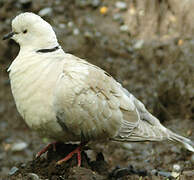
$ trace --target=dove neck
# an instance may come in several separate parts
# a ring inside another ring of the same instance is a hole
[[[43,53],[52,52],[57,50],[60,49],[60,44],[59,46],[58,42],[54,42],[56,43],[51,43],[50,45],[46,46],[47,45],[43,46],[38,46],[40,47],[34,46],[26,46],[28,45],[22,46],[20,44],[20,52],[34,52]]]

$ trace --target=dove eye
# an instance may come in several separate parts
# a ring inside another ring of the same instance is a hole
[[[24,34],[28,32],[27,31],[26,28],[23,32]]]

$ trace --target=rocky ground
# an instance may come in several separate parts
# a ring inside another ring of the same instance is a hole
[[[164,125],[181,134],[194,140],[194,87],[193,83],[194,71],[194,36],[193,11],[194,3],[184,0],[153,1],[125,0],[121,1],[115,0],[106,1],[102,0],[58,0],[54,1],[44,0],[0,0],[0,37],[10,31],[10,23],[12,18],[21,12],[30,11],[35,12],[51,23],[62,46],[65,51],[86,59],[90,62],[99,66],[108,72],[144,103],[151,113],[157,116]],[[55,165],[56,161],[64,156],[73,146],[58,144],[56,151],[50,149],[48,154],[39,159],[35,159],[35,154],[50,141],[45,138],[41,139],[27,127],[17,112],[11,93],[7,70],[10,64],[17,54],[19,49],[17,45],[13,42],[0,41],[0,158],[0,179],[107,179],[167,179],[177,178],[185,180],[194,178],[194,155],[180,146],[168,142],[158,143],[143,143],[121,144],[111,142],[107,145],[97,145],[102,154],[88,150],[83,152],[83,163],[81,168],[76,167],[76,157],[60,166]]]

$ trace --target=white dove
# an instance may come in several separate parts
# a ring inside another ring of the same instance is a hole
[[[20,50],[18,55],[12,63],[8,70],[10,79],[12,93],[18,110],[21,115],[29,127],[37,132],[41,135],[58,141],[67,142],[80,142],[79,146],[67,156],[63,159],[57,162],[59,164],[71,158],[76,152],[78,159],[78,166],[81,166],[81,146],[89,142],[112,141],[128,142],[149,141],[157,141],[168,140],[177,141],[183,144],[185,148],[194,152],[194,144],[191,140],[174,133],[160,124],[159,120],[146,110],[145,106],[112,77],[102,69],[70,54],[65,53],[59,45],[55,33],[50,24],[34,13],[26,12],[15,17],[12,22],[12,32],[4,36],[3,40],[11,38],[20,45]],[[39,156],[48,150],[48,146],[38,153]]]

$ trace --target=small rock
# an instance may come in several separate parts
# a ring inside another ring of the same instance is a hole
[[[110,63],[114,61],[113,60],[111,57],[109,57],[105,60]]]
[[[33,173],[28,173],[27,176],[29,178],[31,178],[31,180],[40,180],[39,176],[37,174]]]
[[[158,175],[169,178],[171,177],[171,173],[169,172],[158,171]]]
[[[176,172],[180,172],[181,168],[179,164],[174,164],[173,167],[173,171]]]
[[[129,143],[123,143],[122,146],[124,148],[127,150],[132,150],[133,149],[133,145]]]
[[[84,37],[89,38],[93,38],[93,34],[91,32],[87,31],[84,33]]]
[[[140,40],[138,40],[134,45],[134,49],[141,49],[144,43],[144,40],[142,39]]]
[[[76,0],[75,2],[77,6],[84,8],[88,6],[91,6],[95,8],[99,6],[101,2],[100,0]]]
[[[70,20],[67,24],[68,27],[73,27],[74,23],[71,21]]]
[[[18,168],[14,166],[15,167],[12,167],[8,174],[10,176],[14,175],[19,169]]]
[[[11,146],[11,150],[14,151],[21,151],[27,147],[29,145],[25,142],[18,142],[20,143],[15,143]]]
[[[152,175],[157,175],[158,173],[159,172],[155,169],[151,170],[151,172]]]
[[[113,15],[113,20],[118,21],[122,19],[120,18],[122,18],[120,13],[117,13]]]
[[[78,28],[74,28],[76,29],[73,29],[73,34],[75,35],[79,35],[80,32]]]
[[[115,7],[121,10],[126,10],[127,6],[127,4],[126,3],[121,1],[118,1],[115,3]]]
[[[99,6],[101,2],[100,0],[92,0],[91,4],[93,8],[94,7],[95,8]]]
[[[127,25],[124,25],[120,26],[120,31],[125,32],[129,31],[128,30],[128,26]]]
[[[52,13],[52,8],[48,7],[45,8],[40,10],[38,13],[41,17],[48,16],[50,16]]]
[[[96,37],[101,37],[102,35],[99,31],[95,31],[94,34]]]
[[[63,29],[66,28],[66,25],[62,23],[60,23],[59,26],[59,28]]]
[[[140,10],[139,13],[140,16],[144,16],[145,15],[145,11],[144,10]]]
[[[23,163],[19,166],[22,168],[26,167],[26,165],[27,164]]]
[[[85,23],[89,25],[94,25],[94,20],[90,17],[89,16],[85,18]]]

